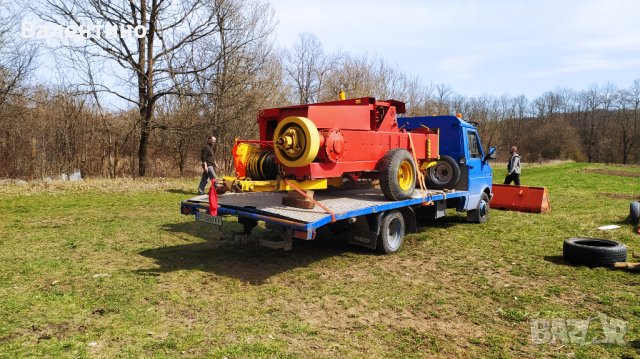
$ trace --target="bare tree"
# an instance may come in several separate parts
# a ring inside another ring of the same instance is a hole
[[[103,33],[98,36],[80,31],[87,42],[70,41],[65,47],[85,53],[90,57],[100,59],[124,70],[128,77],[123,83],[133,78],[135,85],[135,92],[132,87],[120,89],[111,85],[114,81],[102,81],[97,84],[97,91],[109,93],[135,106],[139,114],[138,174],[144,177],[147,166],[147,154],[150,135],[157,125],[154,121],[154,108],[158,100],[166,95],[179,94],[182,88],[175,85],[191,79],[190,75],[213,66],[220,59],[216,58],[204,59],[195,50],[194,45],[221,30],[215,20],[215,9],[226,0],[136,0],[42,0],[33,10],[43,20],[64,27],[71,25],[81,27],[93,24],[110,26],[116,34]]]
[[[0,108],[5,104],[9,96],[15,95],[28,77],[33,68],[37,51],[37,47],[31,44],[27,44],[23,39],[19,39],[15,34],[19,33],[16,29],[21,18],[21,14],[14,11],[7,2],[0,0]]]
[[[620,90],[618,94],[616,103],[618,110],[618,119],[617,123],[620,129],[620,140],[622,160],[623,165],[627,163],[632,152],[638,146],[638,137],[640,110],[640,80],[635,80],[629,89]]]
[[[446,114],[451,112],[449,106],[449,102],[450,98],[454,93],[453,89],[451,86],[444,84],[436,84],[435,87],[435,91],[437,111],[436,113],[441,114]]]
[[[321,42],[314,34],[308,33],[300,33],[298,40],[293,46],[292,50],[286,53],[284,67],[288,80],[292,83],[295,96],[295,100],[299,103],[310,103],[319,101],[320,94],[326,75],[336,64],[340,57],[339,55],[328,56],[324,51]]]
[[[273,12],[266,2],[235,1],[226,1],[215,9],[215,20],[221,30],[215,36],[211,36],[199,45],[199,51],[210,56],[217,56],[220,60],[214,66],[195,74],[196,91],[202,94],[198,113],[202,115],[199,122],[194,124],[197,131],[197,142],[193,146],[200,146],[207,133],[213,130],[218,138],[218,150],[216,154],[222,167],[220,172],[229,172],[232,166],[231,153],[235,138],[251,138],[257,135],[256,113],[262,108],[284,105],[286,88],[282,85],[281,65],[273,51],[272,35],[274,28]]]
[[[21,18],[21,12],[11,7],[9,3],[0,0],[0,176],[8,176],[17,173],[20,165],[20,159],[15,153],[25,146],[23,132],[25,126],[21,120],[26,114],[25,108],[26,104],[25,95],[27,91],[29,77],[33,69],[38,48],[19,38],[17,28]]]

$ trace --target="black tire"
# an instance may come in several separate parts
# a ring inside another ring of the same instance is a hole
[[[630,212],[629,217],[631,224],[637,225],[640,221],[640,203],[639,201],[635,201],[630,203]]]
[[[627,257],[627,247],[623,244],[612,240],[593,238],[571,238],[564,241],[563,248],[563,256],[566,261],[573,264],[584,265],[591,267],[603,267],[610,266],[617,262],[625,262]]]
[[[415,189],[416,170],[416,166],[412,156],[406,149],[396,148],[387,152],[380,163],[379,168],[379,178],[382,191],[386,198],[393,201],[411,198]],[[402,163],[407,161],[411,164],[412,176],[412,182],[408,188],[401,188],[398,177],[398,172]]]
[[[435,165],[429,168],[427,172],[426,180],[429,187],[435,189],[453,189],[457,185],[461,175],[461,171],[460,168],[455,160],[449,156],[442,155]]]
[[[405,231],[405,223],[404,218],[400,212],[396,210],[387,212],[383,217],[380,224],[380,228],[378,236],[377,250],[382,253],[387,254],[395,253],[402,247]]]
[[[490,205],[489,196],[484,191],[481,196],[480,200],[475,210],[469,210],[467,213],[467,220],[472,222],[483,223],[489,219]]]

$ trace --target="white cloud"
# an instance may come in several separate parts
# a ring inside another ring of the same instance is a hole
[[[593,37],[575,42],[572,47],[579,50],[600,51],[637,51],[640,47],[640,33],[635,33],[630,32],[626,33],[619,33],[607,36]]]
[[[497,61],[503,62],[508,61],[515,54],[519,52],[529,44],[523,42],[500,42],[496,43],[489,43],[471,47],[463,50],[458,49],[458,55],[448,56],[439,61],[438,68],[450,75],[455,76],[459,78],[468,79],[472,78],[474,73],[481,70],[488,62]]]
[[[586,58],[569,61],[560,66],[532,72],[526,74],[523,78],[526,79],[533,79],[554,77],[565,74],[585,72],[619,70],[634,68],[640,66],[640,59],[601,58]]]

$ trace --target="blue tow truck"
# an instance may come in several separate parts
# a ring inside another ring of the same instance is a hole
[[[435,219],[445,216],[447,208],[455,208],[458,212],[467,212],[467,221],[481,223],[489,218],[489,205],[492,195],[492,170],[488,160],[495,158],[495,147],[484,150],[476,127],[456,116],[398,117],[398,126],[409,131],[422,126],[439,130],[440,160],[426,171],[427,188],[416,188],[411,198],[397,201],[387,200],[379,188],[356,189],[345,186],[334,190],[328,189],[315,194],[317,205],[311,209],[301,209],[282,205],[282,199],[285,194],[281,192],[259,192],[229,193],[218,196],[218,216],[209,216],[208,196],[202,195],[181,202],[181,214],[194,215],[196,220],[218,226],[223,226],[222,216],[236,216],[244,231],[233,236],[235,240],[245,242],[251,239],[251,232],[260,222],[264,222],[267,227],[281,232],[281,240],[275,241],[255,238],[262,246],[291,250],[293,239],[312,240],[323,226],[335,232],[348,232],[349,243],[370,248],[385,253],[394,253],[402,247],[404,234],[417,231],[417,219]]]

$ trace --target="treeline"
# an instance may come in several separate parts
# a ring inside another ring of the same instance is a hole
[[[234,138],[257,138],[256,114],[262,108],[334,100],[342,88],[349,97],[373,96],[380,99],[395,99],[407,102],[408,115],[463,114],[465,118],[478,123],[484,145],[499,147],[499,158],[505,159],[509,145],[517,145],[525,161],[560,159],[595,162],[639,163],[638,145],[640,106],[640,79],[627,88],[619,89],[612,84],[594,85],[582,90],[556,89],[531,100],[523,96],[497,96],[465,97],[447,85],[424,82],[379,58],[342,52],[326,52],[314,34],[302,33],[290,48],[277,48],[273,38],[274,20],[268,2],[234,0],[184,0],[179,3],[190,6],[166,8],[140,2],[147,11],[146,18],[126,1],[109,1],[109,9],[92,7],[107,5],[80,0],[42,3],[43,14],[34,14],[49,22],[62,24],[73,19],[92,18],[95,22],[116,23],[134,20],[146,24],[155,37],[148,36],[141,41],[101,42],[88,39],[82,46],[72,42],[56,49],[62,73],[73,74],[56,86],[31,80],[40,44],[17,38],[15,28],[21,18],[16,14],[1,20],[0,37],[0,178],[40,178],[80,170],[84,176],[192,176],[199,172],[198,150],[212,131],[218,136],[218,161],[227,173],[232,173],[231,149]],[[161,24],[165,30],[161,33],[152,27]],[[191,31],[171,31],[171,26]],[[175,14],[176,9],[183,9],[182,17]]]

